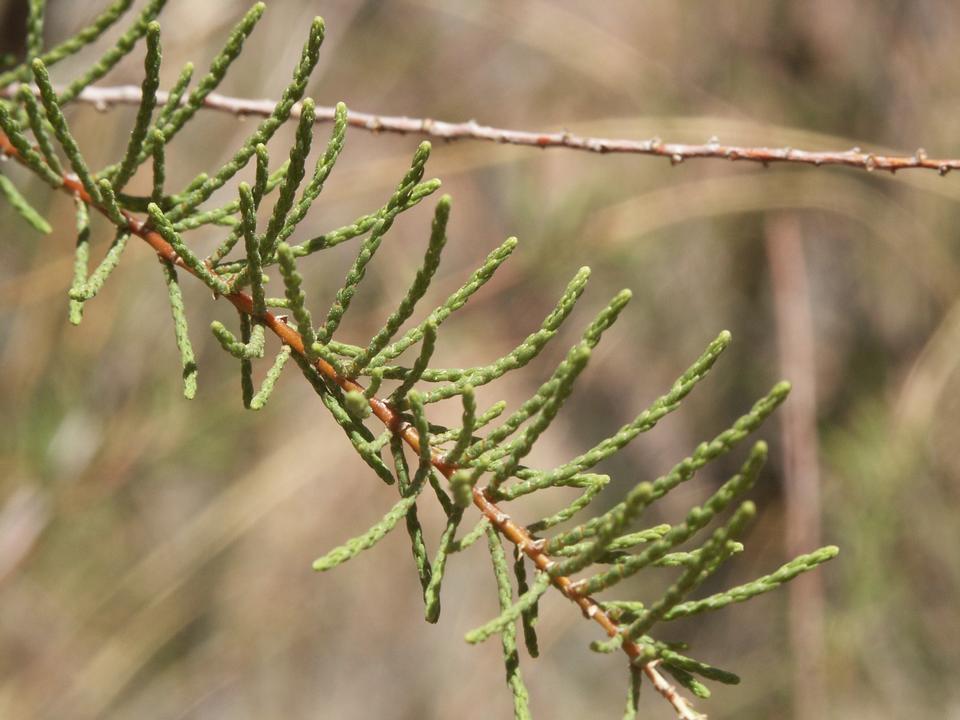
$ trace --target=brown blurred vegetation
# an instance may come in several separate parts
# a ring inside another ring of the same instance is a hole
[[[798,696],[814,692],[829,718],[959,716],[960,629],[958,358],[960,343],[960,178],[921,172],[881,175],[841,169],[692,162],[677,167],[647,158],[457,143],[436,145],[427,173],[442,178],[455,203],[447,256],[428,301],[443,298],[504,236],[518,234],[521,249],[440,338],[440,363],[476,364],[503,354],[535,326],[579,265],[593,266],[593,281],[576,316],[582,321],[622,286],[634,289],[634,303],[601,346],[564,413],[533,458],[542,463],[566,459],[647,406],[723,327],[733,331],[734,345],[682,408],[604,469],[616,478],[609,503],[636,481],[657,476],[748,408],[783,373],[766,236],[777,223],[793,223],[801,238],[807,291],[792,298],[811,309],[813,404],[822,508],[822,542],[839,544],[842,556],[822,571],[821,688],[795,681],[785,590],[674,629],[699,657],[742,674],[744,682],[699,705],[714,717],[793,717]],[[510,709],[496,642],[468,648],[461,635],[496,611],[489,562],[479,547],[451,563],[439,626],[422,623],[418,585],[402,532],[336,572],[315,576],[309,562],[378,518],[394,500],[353,453],[294,371],[287,371],[268,407],[257,415],[241,409],[236,368],[204,329],[229,311],[195,283],[184,285],[201,372],[198,400],[184,402],[162,278],[150,251],[135,244],[78,329],[67,325],[66,296],[72,265],[72,205],[14,167],[3,167],[57,228],[50,237],[37,237],[3,204],[0,213],[0,718],[412,718],[507,717]],[[960,101],[960,4],[890,0],[568,2],[433,0],[275,2],[222,89],[244,97],[276,96],[287,79],[310,17],[324,15],[329,34],[309,93],[322,105],[341,100],[358,110],[620,137],[783,145],[807,149],[884,148],[960,156],[956,114]],[[598,631],[556,596],[541,611],[542,658],[522,661],[537,718],[619,717],[625,681],[621,658],[588,653]],[[333,228],[381,204],[419,139],[353,133],[304,234]],[[429,207],[402,217],[385,243],[343,331],[346,341],[364,340],[412,278],[429,230]],[[203,69],[246,4],[171,0],[162,18],[165,88],[188,59]],[[742,553],[720,581],[730,584],[770,570],[786,559],[780,415],[760,433],[772,443],[771,462],[756,492],[761,512]],[[183,133],[168,158],[170,188],[224,162],[253,124],[208,112]],[[94,166],[121,154],[135,110],[75,107],[69,118]],[[315,259],[309,282],[317,308],[330,300],[354,249],[344,246]],[[653,520],[674,520],[734,468],[734,457],[667,498]],[[89,20],[103,4],[50,0],[48,42],[60,40]],[[542,362],[482,398],[516,400],[530,393],[564,349],[559,344]],[[0,2],[0,33],[11,50],[20,36],[19,2]],[[139,50],[107,80],[139,83]],[[646,698],[648,717],[670,717],[660,698]],[[630,593],[649,598],[655,589],[634,583]],[[428,531],[436,533],[439,516],[424,510]],[[219,239],[211,231],[198,242],[207,250]],[[69,80],[71,68],[56,66],[55,80]],[[283,153],[289,131],[271,146]]]

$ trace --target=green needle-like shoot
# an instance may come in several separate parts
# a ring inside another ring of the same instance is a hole
[[[691,601],[674,606],[665,616],[664,620],[671,620],[696,614],[700,612],[720,609],[731,604],[745,601],[753,597],[773,590],[800,574],[811,570],[823,563],[839,555],[839,549],[835,546],[827,546],[812,553],[802,555],[787,563],[773,573],[761,577],[753,581],[696,601]]]
[[[63,171],[60,161],[56,154],[53,143],[45,124],[38,101],[29,86],[23,85],[18,92],[18,98],[26,110],[30,127],[45,162],[55,174],[62,175]]]
[[[26,48],[28,61],[37,57],[43,52],[43,38],[44,16],[46,4],[46,0],[29,0],[28,6],[27,31]]]
[[[83,300],[74,297],[74,292],[82,297],[85,290],[89,261],[89,241],[90,233],[89,212],[86,204],[79,199],[75,197],[76,217],[76,228],[77,236],[73,268],[73,278],[70,289],[69,312],[68,317],[70,324],[79,325],[82,319],[83,307]]]
[[[182,293],[179,286],[175,267],[172,263],[164,259],[161,263],[167,286],[177,345],[180,351],[185,398],[191,399],[195,396],[197,388],[197,367],[193,350],[188,335],[187,323]]]
[[[550,586],[550,576],[545,573],[539,573],[532,588],[520,597],[517,602],[510,605],[496,618],[482,626],[467,633],[465,637],[467,642],[474,644],[484,641],[491,636],[502,632],[509,626],[516,622],[524,611],[535,604]]]
[[[462,424],[455,446],[447,453],[445,460],[448,464],[456,465],[471,441],[477,424],[475,391],[472,386],[466,385],[461,396],[463,405]]]
[[[319,571],[327,571],[347,561],[363,551],[372,547],[390,532],[406,514],[416,501],[419,494],[425,484],[421,482],[414,492],[398,501],[382,519],[363,534],[332,550],[322,557],[313,562],[313,569]]]
[[[165,174],[166,176],[165,163],[165,151],[162,131],[153,128],[148,136],[155,139],[152,155],[152,184],[151,201],[156,204],[160,203],[164,196]]]
[[[22,131],[20,125],[4,103],[0,101],[0,127],[6,135],[23,160],[25,165],[38,176],[54,188],[60,187],[64,182],[59,172],[55,172],[46,162],[42,156],[37,152]]]
[[[240,229],[244,239],[247,257],[246,275],[250,282],[254,313],[258,317],[263,315],[266,309],[262,277],[263,273],[261,260],[260,243],[256,235],[256,205],[254,193],[246,183],[240,183],[239,187],[241,219]]]
[[[500,632],[508,685],[513,695],[515,720],[530,720],[529,701],[529,693],[523,681],[519,666],[519,656],[516,643],[516,628],[513,622],[507,624]],[[500,608],[502,612],[508,612],[512,604],[512,593],[507,562],[499,536],[491,525],[485,529],[497,584]]]
[[[48,119],[52,126],[55,134],[68,159],[70,166],[76,174],[84,188],[96,204],[101,202],[100,191],[84,160],[78,145],[70,132],[65,118],[62,112],[60,102],[54,89],[48,72],[42,60],[38,58],[32,62],[34,77],[40,92],[40,97]]]
[[[315,338],[310,311],[305,306],[305,298],[302,288],[302,277],[297,270],[296,263],[291,248],[283,242],[277,249],[280,270],[284,280],[286,296],[291,311],[297,323],[298,330],[303,340],[305,348],[310,352],[315,342]]]
[[[161,58],[160,41],[160,25],[156,22],[151,22],[147,27],[146,41],[145,74],[141,89],[141,100],[125,154],[117,171],[110,179],[115,191],[119,192],[131,178],[139,165],[140,151],[149,131],[151,118],[156,104],[156,93],[159,86]],[[160,138],[153,137],[154,143]]]
[[[437,205],[430,238],[424,260],[412,284],[398,307],[388,318],[383,327],[371,340],[364,352],[352,362],[358,370],[363,370],[370,359],[383,350],[400,327],[412,314],[418,301],[426,291],[439,265],[441,254],[446,241],[446,228],[449,217],[451,201],[449,196],[443,196]]]
[[[431,577],[424,591],[425,609],[425,618],[427,622],[434,623],[438,621],[440,613],[440,590],[447,560],[454,546],[456,532],[459,526],[463,513],[462,508],[457,508],[448,518],[447,524],[440,538],[438,549],[431,567]]]
[[[261,253],[266,257],[274,254],[279,234],[283,227],[294,201],[297,189],[303,180],[306,160],[311,148],[313,128],[315,119],[314,101],[307,97],[301,104],[301,113],[293,145],[290,150],[287,172],[279,188],[279,195],[265,233],[261,241]]]
[[[254,325],[250,339],[245,342],[239,341],[220,321],[212,321],[211,330],[225,351],[238,359],[263,358],[265,346],[265,335],[262,325]]]
[[[290,357],[292,351],[289,346],[284,345],[281,349],[271,367],[268,371],[261,385],[261,388],[257,394],[252,397],[248,405],[250,409],[256,411],[261,409],[266,405],[285,364]]]
[[[52,233],[52,228],[49,224],[29,203],[22,195],[13,183],[4,175],[0,174],[0,194],[29,225],[39,232],[46,234]]]

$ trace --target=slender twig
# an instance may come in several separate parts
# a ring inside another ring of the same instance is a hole
[[[326,360],[309,358],[301,335],[280,318],[267,310],[260,314],[255,314],[253,299],[243,291],[221,294],[241,312],[255,318],[295,352],[310,361],[319,372],[346,392],[364,393],[365,388],[353,380],[340,374]],[[548,571],[554,562],[542,549],[542,542],[535,542],[525,528],[515,523],[490,498],[485,488],[474,487],[472,495],[473,503],[499,532],[518,547],[543,571]],[[131,213],[121,210],[128,231],[146,241],[160,258],[174,264],[196,277],[198,272],[187,265],[175,250],[161,235]],[[562,594],[580,607],[586,617],[598,623],[611,638],[619,634],[618,626],[592,597],[575,592],[571,579],[565,576],[551,577],[551,582]],[[416,452],[420,452],[420,437],[413,425],[403,419],[386,400],[375,396],[368,399],[371,410],[386,427],[399,436]],[[698,720],[703,717],[691,708],[689,702],[657,671],[657,661],[647,661],[639,666],[660,694],[670,703],[681,720]],[[105,215],[109,214],[107,208],[93,200],[77,177],[64,174],[62,189]],[[453,464],[446,463],[443,452],[430,447],[431,465],[448,479],[458,467]],[[11,157],[22,163],[23,159],[5,134],[0,130],[0,155]],[[625,638],[621,646],[632,661],[641,659],[644,653],[638,643]]]
[[[867,171],[882,170],[892,172],[908,169],[937,170],[942,176],[960,167],[960,158],[930,158],[922,147],[909,155],[888,155],[865,152],[859,147],[841,151],[804,150],[788,147],[757,147],[723,144],[715,137],[702,144],[667,143],[657,137],[641,140],[591,137],[568,132],[532,132],[481,125],[474,120],[456,122],[401,116],[391,116],[349,111],[349,126],[369,131],[420,135],[448,141],[476,140],[542,148],[564,148],[597,153],[623,153],[665,157],[675,164],[692,159],[719,159],[755,162],[767,165],[774,163],[797,163],[817,166],[836,165],[862,169]],[[114,105],[139,104],[141,95],[139,86],[127,85],[107,87],[87,87],[72,101],[92,104],[103,112]],[[203,100],[203,107],[240,116],[269,116],[277,105],[272,99],[252,100],[211,93]],[[335,107],[316,106],[316,123],[332,122],[335,115]],[[19,86],[15,84],[0,91],[0,97],[12,97]],[[167,100],[167,93],[157,92],[157,102],[162,105]],[[289,117],[298,119],[300,109],[298,103]]]

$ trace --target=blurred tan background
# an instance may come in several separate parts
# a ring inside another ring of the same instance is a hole
[[[503,354],[537,326],[578,266],[592,265],[594,279],[569,327],[541,362],[482,396],[518,402],[536,387],[595,310],[622,286],[634,289],[634,302],[600,348],[564,413],[533,456],[540,463],[561,462],[618,427],[660,394],[722,328],[732,330],[735,343],[681,409],[603,468],[614,476],[607,504],[639,480],[654,478],[730,423],[780,377],[795,381],[795,396],[759,434],[771,443],[771,462],[754,494],[761,508],[743,553],[707,592],[773,570],[793,552],[836,543],[842,555],[792,595],[784,590],[659,634],[693,643],[692,655],[742,674],[741,687],[720,687],[699,707],[715,718],[960,718],[960,559],[957,349],[960,345],[960,178],[913,170],[899,174],[699,161],[672,167],[665,160],[464,143],[436,145],[428,170],[455,199],[447,255],[423,308],[445,297],[506,235],[518,235],[522,245],[496,278],[440,335],[439,363],[473,365]],[[241,408],[236,367],[205,328],[232,313],[195,283],[183,283],[201,372],[198,399],[185,402],[161,273],[147,248],[135,244],[78,329],[66,323],[66,295],[72,268],[72,206],[15,168],[3,167],[56,228],[42,238],[0,206],[0,718],[500,718],[511,713],[497,641],[468,648],[461,635],[493,615],[497,597],[482,546],[452,559],[439,626],[423,624],[419,588],[403,530],[332,574],[314,575],[310,561],[379,518],[395,498],[357,458],[293,368],[286,371],[268,408],[255,415]],[[887,148],[960,156],[960,5],[943,1],[512,2],[428,0],[274,2],[221,90],[243,97],[276,97],[288,78],[311,16],[324,15],[329,33],[309,93],[321,105],[343,100],[357,110],[619,137],[777,145],[808,149]],[[548,596],[541,609],[542,657],[521,660],[538,718],[620,717],[626,681],[620,658],[589,653],[596,629],[558,597]],[[345,153],[300,235],[318,235],[377,207],[389,196],[419,138],[348,132]],[[402,217],[384,244],[341,334],[346,341],[364,341],[404,290],[422,254],[432,209],[426,205]],[[165,88],[188,59],[202,72],[247,4],[171,0],[162,16]],[[172,190],[225,161],[255,122],[206,112],[181,135],[167,157]],[[69,118],[94,166],[119,158],[135,110],[75,107]],[[308,274],[315,313],[324,311],[355,250],[350,243],[315,259]],[[735,468],[741,451],[667,498],[651,521],[676,520]],[[47,42],[56,42],[89,21],[106,3],[50,0]],[[0,2],[2,50],[18,51],[23,2]],[[140,82],[141,48],[100,84]],[[669,707],[646,690],[645,718],[670,718]],[[650,599],[658,588],[648,577],[618,594]],[[440,517],[427,502],[422,512],[434,549]],[[291,138],[288,128],[271,145],[277,163]],[[220,239],[212,230],[192,237],[206,251]],[[95,258],[108,239],[98,225]],[[74,76],[57,65],[57,82]]]

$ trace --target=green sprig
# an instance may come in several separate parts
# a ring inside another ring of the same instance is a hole
[[[49,166],[41,155],[34,149],[6,104],[0,101],[0,127],[6,135],[27,167],[54,188],[59,188],[63,183],[63,178]]]
[[[33,73],[48,120],[51,124],[55,134],[68,159],[70,165],[85,189],[95,203],[101,203],[101,196],[100,191],[81,153],[78,145],[70,131],[62,111],[60,101],[53,86],[48,72],[42,60],[38,58],[32,62]]]
[[[502,632],[517,621],[525,610],[534,605],[550,586],[550,576],[546,573],[538,573],[533,586],[515,602],[507,606],[500,615],[482,626],[468,632],[465,637],[467,643],[476,644],[484,641],[491,636]]]
[[[296,227],[303,219],[314,202],[320,194],[326,181],[342,151],[348,119],[347,107],[341,102],[335,106],[333,129],[325,152],[318,160],[312,177],[303,190],[300,199],[287,215],[283,225],[278,235],[277,241],[286,241],[293,233]],[[410,200],[408,199],[407,206],[402,209],[408,209]]]
[[[628,669],[630,682],[628,686],[626,703],[623,716],[623,720],[637,720],[638,716],[640,691],[642,682],[642,670],[632,665]]]
[[[531,450],[535,442],[551,423],[569,395],[578,376],[584,370],[591,355],[591,349],[584,345],[577,345],[569,351],[561,366],[562,370],[557,374],[554,388],[538,414],[525,428],[520,437],[507,445],[504,449],[505,458],[496,469],[490,484],[491,491],[496,493],[502,483],[515,472],[521,461]]]
[[[262,275],[261,250],[259,239],[256,235],[256,195],[246,183],[240,183],[239,187],[241,220],[240,229],[244,239],[247,256],[246,275],[250,282],[253,305],[253,314],[259,317],[265,314],[266,309]]]
[[[372,547],[390,532],[416,501],[419,493],[423,488],[423,482],[414,492],[398,501],[379,521],[363,534],[332,550],[312,563],[315,571],[327,571],[351,559],[361,552]]]
[[[29,86],[23,84],[18,91],[18,97],[26,110],[29,124],[45,162],[56,175],[63,175],[63,169],[55,150],[37,100]]]
[[[249,408],[254,394],[254,388],[252,370],[252,358],[243,356],[240,359],[240,372],[242,401],[244,408]],[[248,347],[253,344],[254,340],[253,324],[249,315],[239,312],[241,336],[239,343],[242,347]],[[241,353],[241,355],[246,355],[246,353]]]
[[[160,27],[158,22],[150,22],[146,30],[146,41],[147,49],[144,63],[145,75],[141,87],[141,99],[125,153],[117,171],[109,177],[115,191],[119,192],[128,182],[140,164],[140,155],[142,147],[150,129],[150,122],[156,103],[156,94],[160,80],[161,51],[160,46]],[[160,138],[154,137],[152,142],[156,142]]]
[[[14,184],[4,175],[0,174],[0,193],[16,212],[32,227],[39,232],[48,234],[53,231],[49,223],[29,203],[20,193]]]
[[[460,552],[469,548],[484,536],[490,524],[486,518],[482,518],[474,527],[453,544],[452,552]]]
[[[82,284],[76,281],[80,257],[84,257],[84,272],[86,267],[85,259],[88,253],[86,247],[88,231],[78,233],[77,258],[75,264],[75,281],[69,292],[71,300],[85,302],[95,297],[102,288],[108,278],[118,265],[122,254],[126,247],[130,236],[129,232],[124,228],[119,228],[111,245],[104,257],[96,268]]]
[[[477,424],[475,391],[472,386],[466,385],[463,390],[461,397],[463,406],[462,419],[462,425],[454,446],[445,456],[445,462],[451,465],[456,465],[471,441]]]
[[[297,323],[297,329],[301,336],[306,351],[311,354],[315,352],[313,348],[316,338],[312,323],[311,313],[305,306],[305,297],[302,287],[302,277],[297,270],[296,262],[291,249],[286,243],[281,243],[277,250],[280,270],[284,281],[286,297],[291,311]]]
[[[304,177],[306,159],[311,149],[313,128],[315,120],[315,106],[312,99],[306,97],[301,104],[300,117],[295,136],[295,140],[290,150],[287,172],[279,187],[279,195],[260,245],[260,252],[265,256],[271,256],[275,251],[279,234],[283,228],[294,202],[296,191]]]
[[[248,406],[251,410],[257,411],[262,409],[267,403],[271,395],[284,367],[292,352],[289,346],[284,345],[281,349],[267,373],[261,385],[261,389],[251,399]]]
[[[425,593],[432,576],[432,569],[425,543],[423,530],[419,521],[416,504],[412,504],[406,515],[406,527],[411,543],[411,550],[417,570],[422,589]],[[394,463],[398,486],[401,496],[409,496],[414,490],[411,480],[408,464],[404,454],[403,440],[397,435],[391,432],[390,448]]]
[[[539,656],[539,643],[536,628],[539,610],[539,600],[529,603],[521,612],[521,625],[523,632],[525,645],[530,656],[535,658]],[[521,598],[531,590],[527,580],[525,556],[519,547],[515,546],[513,569],[517,584],[517,593]]]
[[[89,261],[89,240],[90,232],[89,211],[87,205],[78,197],[74,199],[76,213],[75,218],[77,236],[73,268],[73,277],[70,289],[69,310],[68,320],[72,325],[79,325],[82,320],[83,306],[83,300],[74,297],[74,293],[78,293],[82,297],[85,291]]]
[[[737,420],[732,427],[724,431],[711,441],[700,444],[693,454],[674,466],[669,473],[656,479],[650,486],[648,502],[655,501],[680,484],[691,479],[695,472],[711,461],[729,452],[737,444],[758,428],[771,413],[783,402],[790,390],[789,383],[779,383],[746,414]],[[618,504],[602,516],[593,519],[583,526],[551,539],[548,546],[552,550],[594,535],[602,525],[613,523],[619,528],[631,520],[641,508],[635,505],[631,508],[627,508],[627,500]]]
[[[265,333],[262,325],[255,325],[252,330],[251,337],[245,342],[239,341],[220,321],[212,321],[211,330],[223,349],[237,359],[243,359],[262,358],[265,350]]]
[[[441,536],[438,549],[432,564],[432,570],[429,582],[424,592],[425,604],[425,618],[427,622],[434,623],[438,621],[440,613],[440,593],[441,585],[445,572],[447,560],[454,546],[456,533],[463,515],[462,508],[458,508],[449,515],[446,526]]]
[[[310,239],[294,247],[294,253],[298,258],[331,248],[367,233],[375,226],[386,211],[385,207],[376,212],[363,215],[350,224]],[[438,180],[428,180],[414,186],[407,199],[398,207],[394,209],[398,212],[403,212],[416,206],[424,199],[434,193],[441,185]]]
[[[509,622],[500,632],[506,671],[507,683],[513,695],[515,720],[530,720],[529,701],[529,693],[523,681],[519,665],[519,656],[516,643],[516,626]],[[487,526],[486,533],[497,585],[500,608],[502,613],[508,612],[512,605],[512,594],[506,557],[499,536],[492,526]]]
[[[464,454],[464,461],[469,462],[482,455],[489,457],[491,452],[496,452],[506,438],[512,434],[534,414],[541,411],[545,404],[555,393],[560,382],[570,371],[568,358],[559,365],[549,379],[538,388],[537,392],[483,439],[472,445]],[[622,292],[617,295],[598,315],[585,331],[581,345],[589,350],[597,345],[604,329],[610,325],[630,299],[629,292]],[[562,321],[582,291],[589,276],[589,268],[582,268],[569,284],[558,306],[543,325],[548,327]]]
[[[104,211],[109,220],[117,227],[126,227],[128,222],[119,206],[115,192],[110,182],[106,178],[97,182],[97,186],[99,191]]]
[[[672,620],[706,611],[718,610],[731,604],[745,601],[753,597],[770,591],[791,580],[798,575],[816,568],[817,566],[834,558],[840,553],[836,546],[826,546],[812,553],[799,556],[782,566],[775,572],[761,577],[753,581],[699,600],[686,602],[675,606],[665,615],[664,620]]]
[[[157,129],[153,129],[148,136],[156,139],[152,152],[152,182],[151,201],[156,204],[160,204],[164,196],[164,188],[166,172],[165,165],[165,150],[163,142],[163,132]]]
[[[171,262],[165,259],[160,260],[167,286],[172,316],[174,321],[174,327],[176,342],[181,356],[182,374],[184,385],[184,398],[193,399],[197,389],[197,367],[193,350],[189,339],[185,309],[175,267]]]
[[[705,678],[728,685],[736,685],[740,683],[740,677],[733,673],[685,656],[665,646],[661,643],[656,643],[657,655],[665,664],[688,672],[697,674]]]
[[[416,384],[427,367],[434,351],[437,334],[436,325],[428,324],[424,329],[421,348],[412,368],[404,380],[391,395],[391,403],[402,405],[405,399]]]
[[[552,338],[556,336],[559,328],[570,313],[582,293],[589,278],[589,268],[581,268],[568,285],[550,314],[546,317],[537,331],[529,335],[514,350],[491,364],[463,372],[457,382],[433,391],[427,396],[427,402],[435,402],[460,394],[466,385],[477,387],[487,384],[509,372],[525,366],[542,352]]]
[[[528,531],[533,532],[541,532],[567,521],[590,504],[593,500],[610,481],[610,477],[606,475],[589,474],[584,477],[587,479],[585,491],[572,502],[554,514],[528,525]]]
[[[179,74],[174,84],[168,92],[166,101],[158,112],[154,125],[154,129],[160,131],[161,135],[154,138],[150,138],[142,153],[143,158],[155,151],[157,143],[164,144],[169,140],[162,130],[167,127],[170,119],[174,112],[181,106],[186,89],[189,85],[195,69],[192,62],[187,62]],[[171,126],[171,133],[170,140],[175,133]]]
[[[43,37],[44,17],[46,5],[46,0],[29,0],[28,9],[26,46],[27,54],[27,59],[31,60],[41,54],[43,49]]]
[[[412,314],[417,303],[425,293],[439,265],[442,251],[447,239],[446,228],[449,219],[451,200],[449,196],[443,196],[436,206],[431,233],[424,259],[410,287],[398,307],[388,318],[383,327],[372,339],[361,355],[353,361],[353,366],[359,372],[365,369],[368,361],[382,351],[401,326]]]
[[[688,690],[696,697],[702,699],[708,699],[711,695],[710,690],[690,673],[677,666],[664,663],[663,667],[681,686]]]

